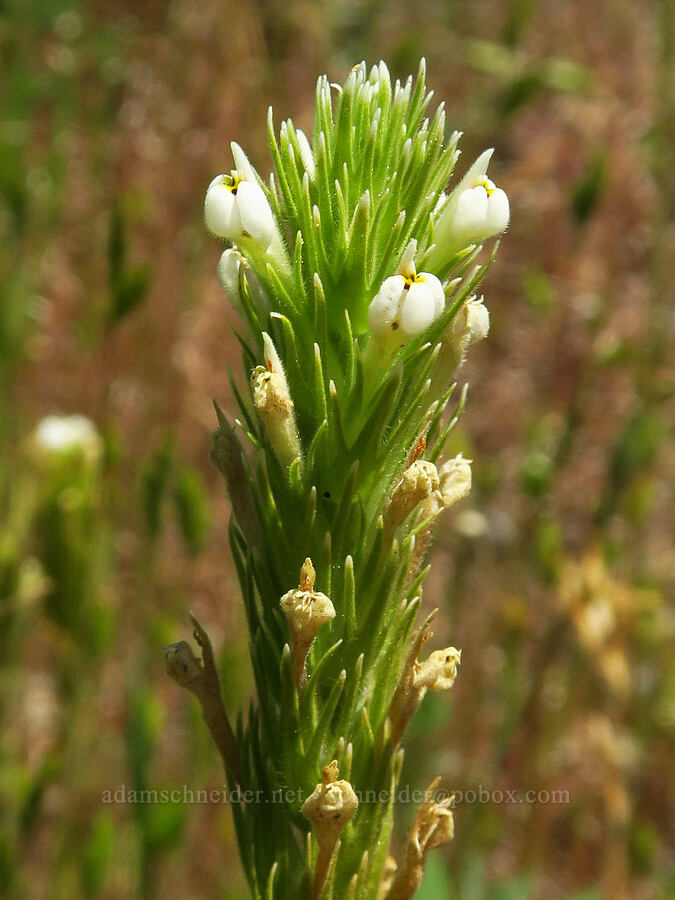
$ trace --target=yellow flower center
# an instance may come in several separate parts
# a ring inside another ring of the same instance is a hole
[[[413,284],[417,283],[421,283],[425,281],[424,273],[416,274],[418,273],[414,272],[403,275],[404,281],[404,290],[408,290]]]
[[[483,177],[474,184],[474,187],[483,187],[485,190],[488,197],[496,190],[496,186],[491,180],[486,177]]]
[[[241,182],[245,180],[236,170],[232,170],[230,175],[224,176],[223,185],[226,187],[236,196],[238,187]]]

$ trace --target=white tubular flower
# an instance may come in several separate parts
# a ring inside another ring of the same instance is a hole
[[[509,201],[505,192],[494,184],[487,176],[487,167],[495,149],[491,148],[480,155],[454,190],[441,210],[435,225],[435,247],[430,256],[430,262],[437,266],[448,260],[454,254],[472,244],[476,244],[502,233],[507,228],[510,217]]]
[[[233,242],[249,239],[267,250],[275,235],[275,224],[273,215],[265,193],[258,182],[254,171],[244,153],[238,145],[232,143],[232,151],[237,167],[229,175],[223,174],[216,176],[210,184],[206,194],[204,210],[205,222],[209,230],[215,235]]]
[[[297,128],[296,133],[297,142],[299,147],[301,160],[305,169],[312,180],[315,178],[315,161],[311,146],[307,137],[301,129]]]
[[[249,238],[265,247],[269,247],[274,235],[274,219],[266,197],[261,187],[256,183],[243,180],[237,172],[233,171],[230,175],[219,174],[210,184],[206,194],[204,214],[207,227],[215,235],[234,242]]]
[[[78,414],[66,416],[49,415],[39,422],[34,433],[34,441],[40,451],[52,454],[65,454],[78,451],[88,458],[93,460],[99,458],[102,451],[102,444],[100,436],[93,422],[85,416]]]
[[[412,240],[409,244],[397,273],[385,279],[377,294],[370,304],[368,312],[368,321],[371,332],[376,339],[384,340],[389,339],[395,345],[400,343],[425,331],[442,312],[445,305],[445,296],[442,284],[436,276],[427,272],[417,273],[413,258],[416,248],[416,241]]]

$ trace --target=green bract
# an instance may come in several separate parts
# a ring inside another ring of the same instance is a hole
[[[268,247],[244,239],[237,258],[229,251],[226,281],[246,322],[246,333],[239,335],[246,375],[254,373],[253,394],[231,379],[241,415],[233,426],[218,409],[219,426],[213,437],[212,458],[224,475],[232,507],[230,541],[248,619],[258,699],[235,726],[241,768],[240,789],[257,799],[232,806],[244,864],[254,897],[310,897],[320,839],[302,813],[303,804],[321,780],[322,769],[333,759],[360,799],[358,811],[342,829],[321,897],[376,897],[382,881],[393,822],[393,791],[400,773],[402,752],[394,740],[389,716],[397,690],[397,723],[404,725],[427,687],[412,680],[420,639],[413,645],[413,631],[426,571],[422,565],[432,520],[445,506],[433,464],[402,480],[402,475],[420,455],[430,464],[437,461],[464,399],[449,418],[445,413],[453,388],[448,382],[469,343],[469,331],[451,320],[475,290],[490,262],[475,264],[481,246],[468,246],[448,259],[434,243],[434,228],[457,157],[458,132],[446,142],[443,104],[427,119],[429,101],[423,61],[416,80],[392,86],[386,65],[354,67],[342,87],[318,79],[312,144],[287,120],[277,136],[270,110],[268,125],[274,171],[265,190],[279,233]],[[425,331],[386,351],[368,331],[368,307],[385,279],[396,273],[407,247],[418,270],[427,270],[445,283],[446,307]],[[318,628],[306,660],[306,680],[299,682],[291,651],[292,638],[280,599],[298,587],[300,568],[309,556],[316,570],[316,590],[333,604],[335,617]],[[256,178],[239,147],[234,147],[237,170]],[[402,520],[387,516],[393,491]],[[440,261],[430,271],[424,257]]]

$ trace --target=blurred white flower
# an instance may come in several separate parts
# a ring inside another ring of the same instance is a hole
[[[78,414],[66,416],[49,415],[39,422],[34,433],[35,442],[40,449],[52,453],[66,453],[76,450],[81,450],[87,457],[96,458],[100,455],[102,448],[101,438],[93,422],[85,416]]]

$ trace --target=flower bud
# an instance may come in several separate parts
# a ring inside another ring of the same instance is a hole
[[[473,295],[461,306],[451,324],[449,333],[452,338],[461,345],[462,353],[471,344],[487,337],[490,325],[489,310],[484,306],[483,297],[477,298]]]
[[[269,335],[264,332],[263,337],[266,366],[258,366],[252,373],[251,384],[254,405],[262,421],[268,438],[281,465],[287,469],[296,459],[301,458],[301,448],[294,415],[294,406],[282,364]]]
[[[510,215],[509,201],[506,193],[487,178],[487,168],[494,149],[488,149],[479,156],[442,207],[435,224],[435,247],[429,257],[429,265],[433,268],[440,268],[458,252],[472,244],[478,244],[491,237],[501,234],[508,226]]]
[[[303,684],[306,678],[305,660],[309,649],[320,627],[335,618],[335,610],[331,601],[327,595],[314,591],[316,573],[310,559],[307,558],[301,569],[299,588],[287,592],[281,599],[281,606],[289,625],[291,640],[291,648],[294,664],[294,677],[297,685]]]
[[[219,261],[216,274],[219,282],[221,286],[226,292],[235,305],[239,307],[241,302],[240,293],[240,271],[243,259],[242,255],[236,249],[228,248],[222,254]]]
[[[484,305],[482,296],[480,299],[471,298],[464,303],[465,326],[469,336],[469,344],[485,339],[489,332],[490,324],[489,311]]]

